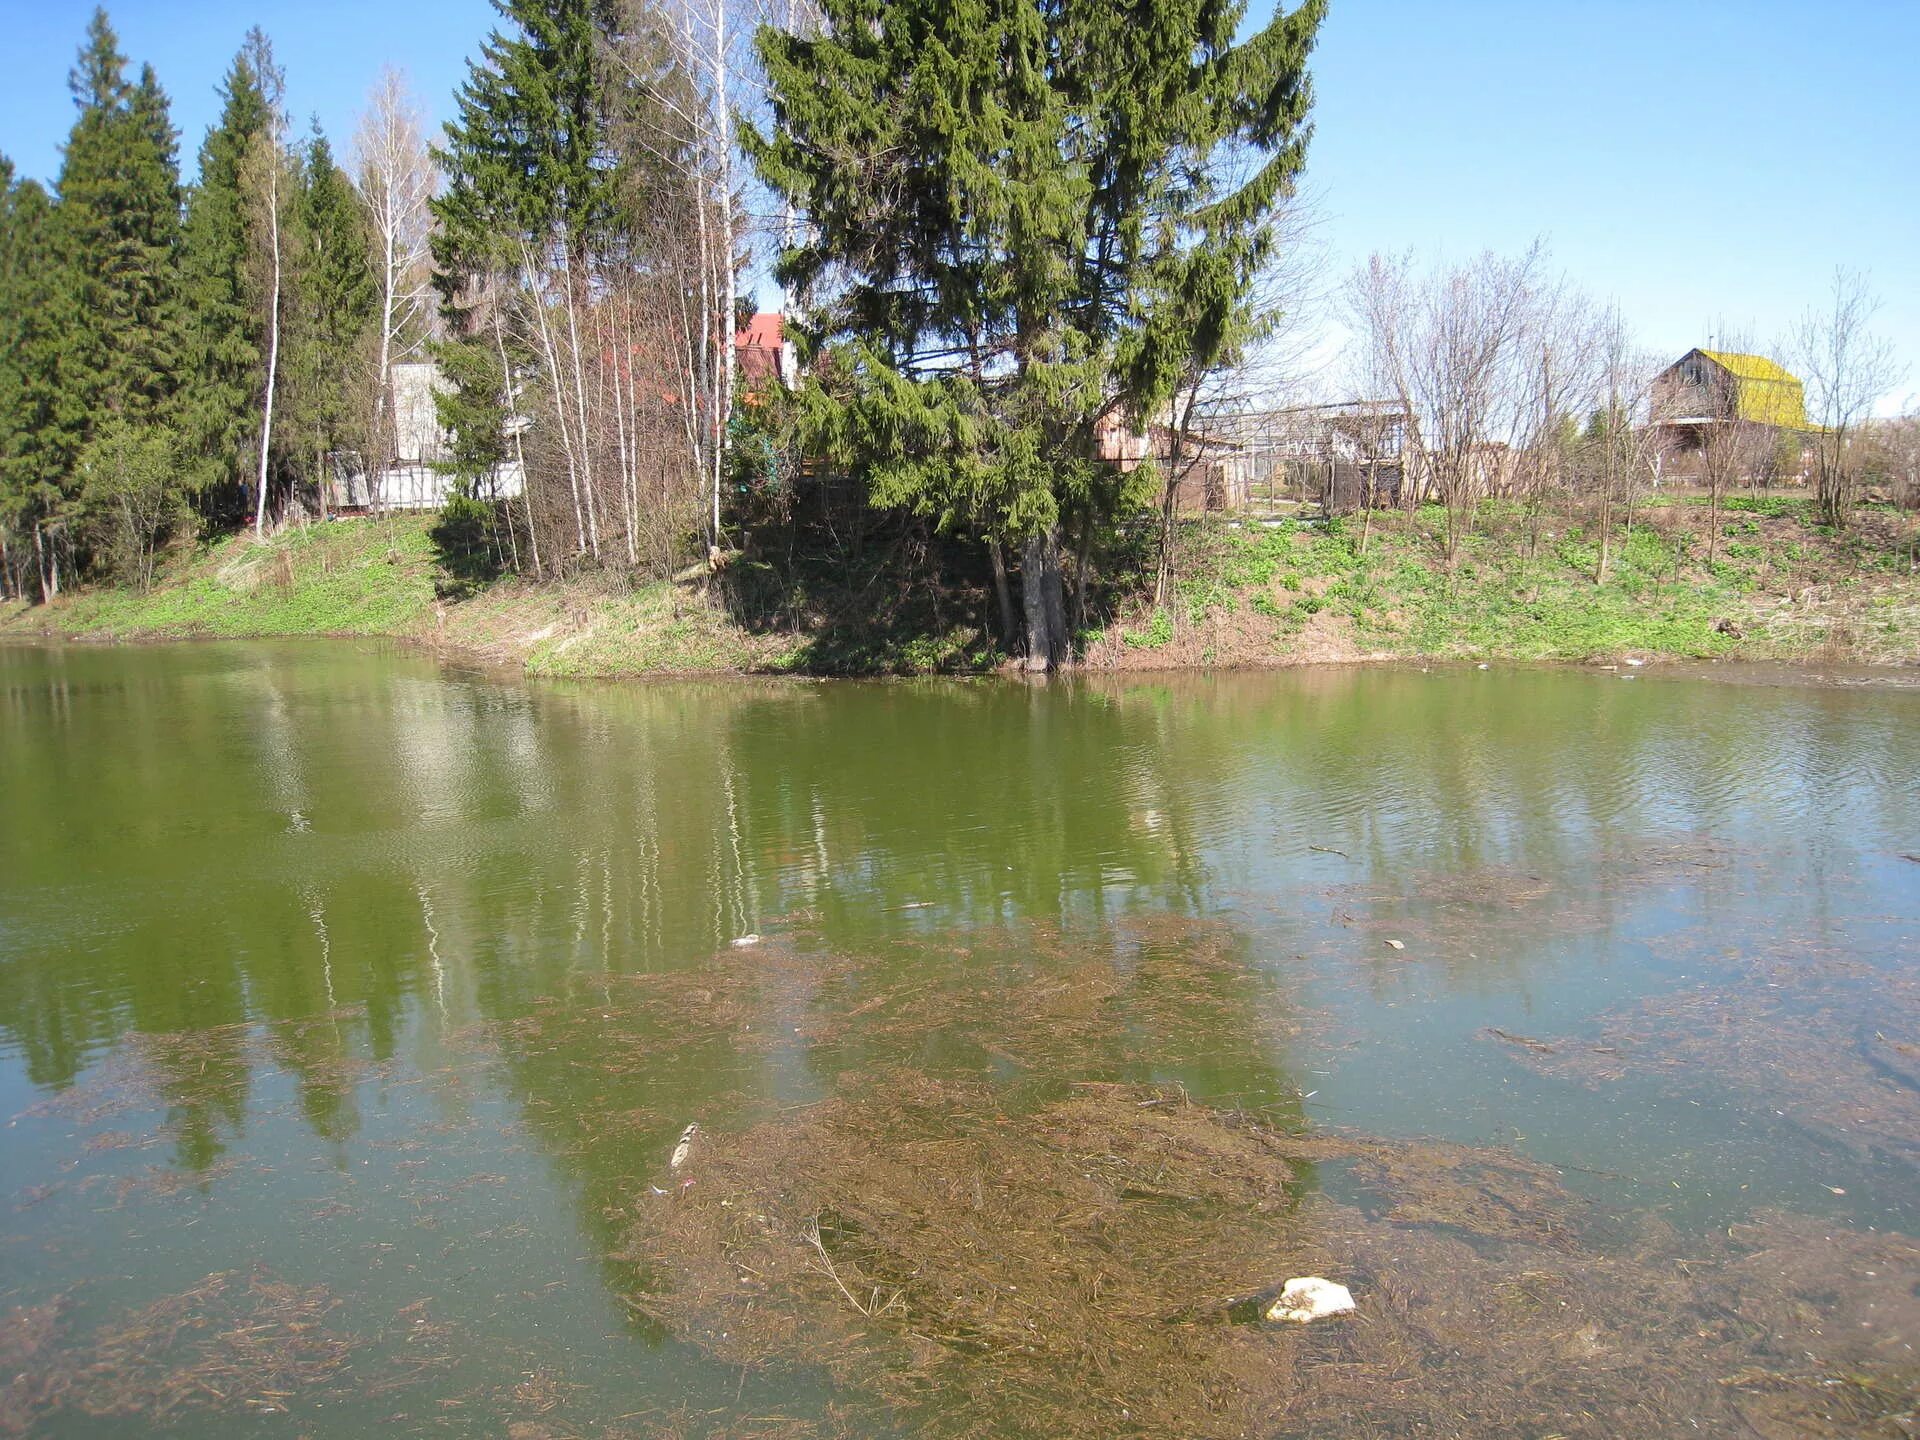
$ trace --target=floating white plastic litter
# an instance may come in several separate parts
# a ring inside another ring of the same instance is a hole
[[[695,1122],[686,1127],[670,1157],[670,1169],[676,1171],[684,1165],[690,1156],[693,1144],[699,1133],[699,1123]]]
[[[1267,1320],[1305,1323],[1325,1317],[1353,1312],[1357,1307],[1347,1287],[1320,1277],[1300,1277],[1288,1280],[1280,1296],[1268,1310],[1266,1316]]]

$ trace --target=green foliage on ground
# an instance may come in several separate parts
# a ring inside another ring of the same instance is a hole
[[[18,633],[30,627],[67,635],[103,638],[166,638],[405,634],[424,620],[434,602],[435,570],[428,518],[410,516],[308,525],[261,544],[244,535],[224,538],[174,558],[161,580],[145,593],[101,587],[67,597],[52,605],[16,611],[8,627]]]
[[[1517,508],[1489,505],[1451,568],[1440,560],[1445,516],[1438,510],[1380,517],[1365,531],[1355,518],[1315,523],[1208,520],[1187,525],[1171,611],[1196,625],[1249,611],[1273,628],[1275,649],[1283,654],[1311,616],[1332,617],[1357,654],[1582,661],[1631,653],[1681,657],[1802,654],[1850,638],[1864,659],[1920,659],[1920,615],[1902,551],[1860,531],[1837,537],[1801,523],[1812,518],[1804,499],[1770,497],[1742,504],[1724,525],[1715,563],[1707,564],[1705,534],[1644,515],[1631,534],[1615,526],[1604,583],[1596,583],[1598,537],[1587,524],[1546,521],[1531,529]],[[1823,602],[1871,612],[1867,635],[1850,615],[1838,631],[1831,613],[1815,619],[1791,599],[1813,581]],[[1149,643],[1134,627],[1123,632],[1130,646]]]
[[[1440,561],[1444,517],[1437,511],[1325,523],[1200,520],[1183,525],[1173,592],[1155,608],[1142,574],[1098,602],[1077,642],[1094,663],[1149,665],[1265,664],[1371,656],[1578,661],[1634,655],[1920,662],[1920,587],[1900,546],[1866,532],[1827,537],[1792,513],[1727,515],[1717,560],[1709,567],[1697,510],[1674,507],[1690,524],[1656,513],[1615,531],[1606,583],[1595,585],[1596,537],[1584,525],[1530,524],[1520,512],[1490,508],[1450,569]],[[0,637],[44,633],[108,639],[383,634],[418,638],[517,664],[536,675],[588,677],[730,673],[877,674],[976,673],[999,665],[990,588],[946,554],[940,587],[909,583],[898,565],[817,562],[782,570],[742,557],[719,582],[700,575],[638,584],[612,573],[538,585],[512,576],[450,584],[444,516],[412,515],[344,520],[294,529],[263,543],[236,536],[170,556],[151,590],[92,588],[48,606],[0,608]],[[1097,623],[1109,601],[1117,619]]]

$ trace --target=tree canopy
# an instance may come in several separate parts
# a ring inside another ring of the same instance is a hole
[[[1023,549],[1029,664],[1050,667],[1066,655],[1057,548],[1063,524],[1085,530],[1112,515],[1123,476],[1099,460],[1098,429],[1114,419],[1136,430],[1158,418],[1184,376],[1219,363],[1257,332],[1253,285],[1274,244],[1276,213],[1303,161],[1311,94],[1305,66],[1325,5],[1313,0],[1236,42],[1244,6],[1189,0],[1120,5],[1110,0],[827,0],[819,33],[759,32],[772,100],[772,124],[746,130],[743,142],[765,182],[806,214],[809,228],[778,270],[807,307],[823,359],[803,401],[803,425],[815,447],[866,478],[876,504],[903,505]]]

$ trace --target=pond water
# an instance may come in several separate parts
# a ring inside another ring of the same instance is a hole
[[[1004,1435],[1529,1435],[1913,1434],[1920,1193],[1920,690],[1881,677],[1403,667],[1075,682],[533,684],[345,642],[124,649],[0,647],[0,1368],[0,1434]],[[1359,1313],[1305,1327],[1260,1322],[1257,1301],[1294,1273],[1350,1283]]]

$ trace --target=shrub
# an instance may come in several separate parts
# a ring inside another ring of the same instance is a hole
[[[494,535],[494,507],[471,496],[455,493],[448,498],[429,534],[436,562],[436,593],[443,598],[456,599],[468,597],[502,573]]]
[[[109,579],[145,591],[152,586],[156,556],[191,522],[191,511],[174,483],[179,458],[169,433],[115,419],[106,424],[78,458],[80,530],[90,550],[95,568]]]
[[[1160,649],[1172,641],[1174,633],[1170,613],[1164,607],[1156,607],[1146,631],[1142,632],[1125,631],[1125,640],[1130,646],[1146,649]]]

